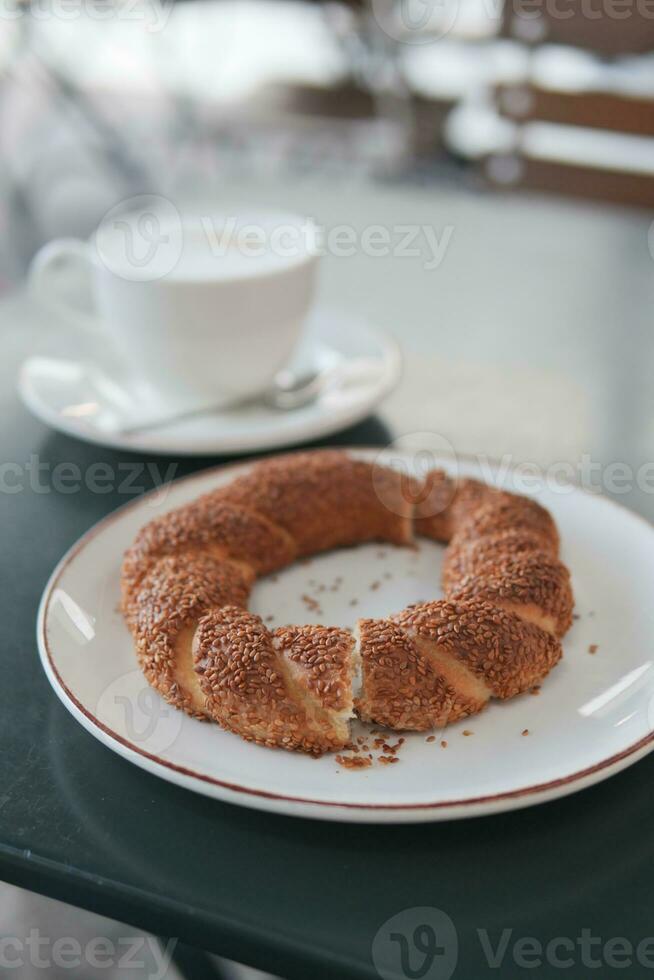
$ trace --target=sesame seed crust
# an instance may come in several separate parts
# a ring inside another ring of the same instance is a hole
[[[432,470],[425,476],[422,492],[416,506],[415,533],[447,543],[456,536],[460,542],[475,540],[488,534],[493,534],[506,530],[527,532],[542,539],[542,548],[556,554],[558,550],[558,532],[549,512],[535,501],[522,496],[504,491],[470,478],[453,479],[440,470]]]
[[[329,725],[328,713],[319,711],[303,698],[273,643],[273,638],[259,616],[233,606],[226,606],[208,613],[199,621],[194,642],[194,663],[206,700],[207,714],[224,728],[246,739],[265,746],[304,751],[315,755],[344,748],[349,741],[349,729],[345,728],[345,736],[337,727]]]
[[[474,540],[503,531],[519,531],[528,533],[541,539],[541,549],[557,556],[559,545],[559,535],[554,521],[549,512],[534,500],[516,495],[502,493],[494,498],[490,499],[467,515],[456,529],[456,543]]]
[[[180,686],[176,668],[180,654],[177,641],[187,627],[194,626],[202,615],[210,609],[228,604],[246,606],[250,590],[249,583],[238,566],[203,555],[180,555],[161,558],[151,566],[141,582],[136,604],[137,612],[131,623],[139,663],[148,681],[171,703],[196,716],[202,713],[192,702],[189,692]]]
[[[490,558],[475,565],[472,570],[449,582],[448,593],[480,598],[513,612],[559,636],[564,635],[571,625],[574,602],[568,569],[561,561],[542,552],[533,552],[528,554]]]
[[[542,551],[542,538],[537,534],[521,530],[504,530],[473,539],[454,537],[445,552],[443,563],[441,582],[446,594],[457,589],[462,576],[473,572],[489,560],[500,560],[510,556],[514,557]]]
[[[535,501],[468,479],[454,480],[441,471],[429,472],[423,484],[385,467],[360,461],[337,449],[289,454],[260,461],[234,480],[144,526],[124,558],[121,580],[124,616],[133,634],[138,660],[147,679],[169,702],[195,716],[209,718],[231,732],[262,745],[319,754],[348,747],[353,709],[364,720],[396,729],[428,730],[481,711],[492,697],[507,698],[538,685],[562,655],[558,639],[571,625],[573,600],[568,569],[557,559],[559,536],[551,515]],[[350,631],[327,626],[285,626],[272,631],[246,607],[254,579],[319,551],[374,540],[410,544],[414,532],[449,543],[442,570],[446,600],[420,603],[386,619],[360,619],[358,644]],[[360,658],[361,691],[355,700],[352,686]]]
[[[278,628],[273,635],[274,646],[288,662],[296,679],[322,708],[338,712],[352,709],[352,656],[354,637],[350,631],[337,627],[309,626],[287,626]]]
[[[360,718],[398,730],[426,730],[436,727],[443,727],[450,722],[479,710],[485,702],[474,703],[463,697],[447,682],[438,668],[428,657],[422,655],[413,639],[401,625],[390,619],[362,619],[358,621],[363,678],[361,696],[357,699],[356,710]]]
[[[264,516],[219,499],[218,490],[201,497],[189,504],[155,519],[143,527],[125,556],[122,571],[123,607],[129,619],[133,599],[141,581],[149,566],[161,556],[191,552],[196,553],[203,552],[236,560],[251,568],[249,577],[254,578],[255,573],[264,574],[285,566],[295,559],[297,550],[291,537],[282,529],[274,525]]]
[[[219,491],[222,499],[251,509],[264,516],[290,534],[296,543],[299,555],[303,556],[338,547],[377,539],[398,544],[410,543],[412,539],[413,504],[404,491],[402,476],[389,469],[351,458],[345,452],[328,450],[285,455],[263,461]]]
[[[560,643],[551,634],[489,602],[476,598],[460,597],[425,603],[407,608],[394,619],[404,629],[428,642],[441,652],[449,654],[482,680],[490,689],[494,697],[505,699],[527,690],[546,676],[562,655]]]
[[[443,542],[449,541],[469,515],[500,492],[491,486],[470,478],[454,479],[441,470],[432,470],[426,475],[416,508],[415,529],[418,534]]]

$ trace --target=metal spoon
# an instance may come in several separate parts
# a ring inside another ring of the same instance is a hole
[[[126,425],[119,424],[112,428],[115,433],[124,434],[155,430],[173,423],[216,411],[226,411],[249,404],[262,404],[281,411],[291,411],[307,405],[314,401],[328,388],[338,383],[341,373],[339,364],[333,365],[318,371],[306,371],[296,375],[286,368],[277,374],[271,387],[262,394],[254,398],[232,403],[228,406],[213,404],[154,418],[146,419],[136,422],[131,421]]]

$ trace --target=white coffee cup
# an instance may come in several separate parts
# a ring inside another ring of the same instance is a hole
[[[263,210],[215,212],[196,207],[181,212],[166,199],[149,197],[132,200],[128,209],[120,206],[108,214],[88,242],[65,238],[48,243],[36,254],[30,269],[30,289],[40,302],[69,320],[105,334],[119,352],[133,387],[151,402],[182,411],[205,405],[226,406],[264,391],[296,347],[314,295],[317,263],[317,233],[312,221],[290,213]],[[94,316],[82,311],[65,298],[63,272],[72,268],[88,284],[93,298]]]

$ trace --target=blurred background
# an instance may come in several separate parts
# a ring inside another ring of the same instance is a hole
[[[87,236],[114,202],[144,191],[176,196],[189,187],[214,194],[234,179],[309,178],[319,174],[340,182],[367,180],[468,186],[472,189],[530,189],[649,208],[654,205],[654,8],[651,0],[285,0],[36,0],[2,0],[0,43],[0,275],[5,285],[22,276],[31,256],[44,241],[60,235]]]

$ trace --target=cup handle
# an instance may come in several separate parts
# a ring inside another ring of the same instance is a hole
[[[28,271],[28,290],[37,302],[52,312],[86,329],[99,330],[99,322],[97,318],[77,307],[61,295],[57,265],[60,269],[64,265],[75,265],[82,270],[82,274],[90,281],[92,261],[88,243],[74,238],[63,238],[51,241],[42,247],[33,258]]]

